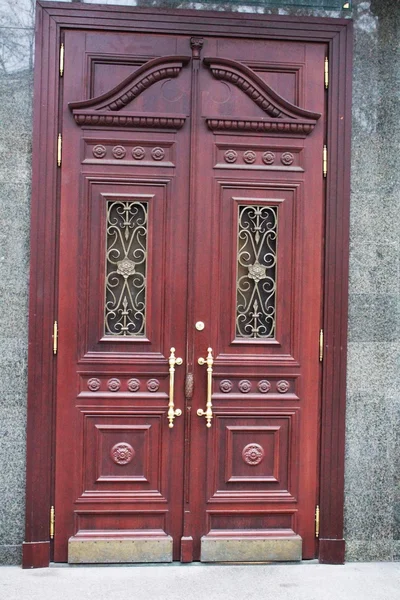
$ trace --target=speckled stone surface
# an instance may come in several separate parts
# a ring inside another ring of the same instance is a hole
[[[345,534],[348,560],[400,560],[400,192],[400,2],[396,0],[353,0],[353,12],[276,8],[264,10],[272,13],[338,17],[346,14],[354,18],[355,42],[353,88],[352,177],[351,218],[348,391],[346,438]],[[33,3],[29,0],[0,0],[0,388],[0,564],[19,564],[24,530],[24,471],[25,449],[27,325],[32,80],[33,60]],[[135,4],[130,0],[110,0],[102,4]],[[168,6],[188,8],[192,5],[171,0]],[[263,12],[262,7],[241,8],[248,12]],[[221,9],[219,4],[203,4],[205,9]],[[146,0],[139,0],[140,5],[145,6]]]

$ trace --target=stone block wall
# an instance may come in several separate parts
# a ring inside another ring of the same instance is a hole
[[[349,330],[348,391],[346,438],[345,523],[348,560],[400,560],[400,192],[400,2],[396,0],[353,0],[352,16],[355,28],[353,116]],[[24,529],[25,447],[26,416],[28,283],[29,271],[29,219],[31,163],[34,0],[0,0],[0,406],[0,564],[20,564]],[[341,11],[265,9],[265,12],[340,17]],[[192,8],[191,4],[170,0],[170,6]],[[146,0],[138,0],[138,4],[146,5]],[[203,7],[217,9],[218,4]],[[113,4],[130,2],[114,0]]]

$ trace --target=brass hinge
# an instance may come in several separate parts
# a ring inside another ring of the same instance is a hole
[[[54,537],[55,518],[55,511],[54,506],[51,506],[50,511],[50,539],[53,539]]]
[[[64,71],[64,43],[61,43],[60,47],[59,64],[59,69],[60,77],[63,77]]]
[[[58,325],[57,321],[54,321],[53,330],[53,354],[56,355],[58,350]]]
[[[62,152],[62,137],[61,133],[58,134],[57,143],[57,166],[60,167],[61,167]]]
[[[315,537],[318,538],[319,538],[320,525],[320,509],[318,505],[317,504],[315,511]]]
[[[323,361],[324,347],[324,333],[323,329],[320,330],[319,341],[319,361],[321,362]]]
[[[328,152],[327,147],[328,146],[324,145],[323,150],[323,177],[325,178],[327,177],[328,163]]]
[[[328,57],[325,57],[324,68],[324,79],[325,89],[328,89],[329,85],[329,61]]]

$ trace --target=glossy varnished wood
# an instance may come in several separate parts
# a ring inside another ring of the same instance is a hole
[[[72,132],[72,116],[65,102],[57,120],[58,93],[57,58],[60,38],[68,26],[73,37],[73,30],[137,31],[179,34],[189,40],[192,35],[220,38],[247,38],[326,43],[330,55],[331,76],[326,119],[326,135],[330,152],[326,202],[324,290],[325,356],[322,375],[322,384],[319,493],[321,512],[321,524],[319,557],[322,562],[342,562],[344,557],[343,528],[343,492],[345,361],[346,333],[349,175],[349,151],[351,24],[343,20],[277,18],[273,16],[248,17],[187,11],[155,11],[88,5],[80,7],[43,3],[38,6],[38,25],[35,91],[35,141],[32,210],[32,254],[30,320],[29,385],[26,543],[24,550],[24,566],[43,566],[48,559],[49,509],[53,501],[52,475],[54,448],[53,428],[55,360],[51,353],[52,324],[57,312],[56,273],[59,172],[55,166],[55,147],[58,129],[70,119]],[[194,519],[187,494],[182,544],[182,561],[198,556],[199,537],[206,532],[203,515]],[[199,382],[203,372],[194,362],[209,344],[204,334],[188,345],[186,361]],[[186,419],[186,439],[199,440],[198,449],[204,446],[204,430],[200,429],[200,419],[196,415]],[[99,82],[97,90],[86,87],[83,98],[80,81],[69,101],[79,101],[107,92],[112,86]],[[247,377],[261,373],[262,363],[255,361],[250,371],[240,372],[221,355],[221,372]],[[314,109],[290,85],[279,92],[291,102],[310,110]],[[193,404],[187,403],[187,416],[204,404],[204,387],[201,383],[195,389]],[[157,360],[159,374],[165,374],[162,365],[174,332],[166,328],[162,351]],[[243,513],[237,517],[244,527],[263,526],[263,520],[251,521],[243,505],[234,509]],[[129,360],[122,351],[118,359],[120,375],[129,374]],[[83,361],[88,372],[92,368],[96,346],[95,340]],[[274,522],[276,527],[288,527],[287,505]],[[96,338],[96,325],[82,323],[87,340]],[[117,65],[114,84],[119,84],[128,73]],[[192,171],[191,188],[192,197],[198,188]],[[196,133],[191,132],[192,151],[197,149]],[[313,541],[307,543],[307,557],[313,554]],[[206,312],[207,293],[198,307]],[[312,527],[309,506],[305,529]],[[33,544],[41,543],[41,552],[31,552]],[[191,469],[186,463],[186,481],[191,481]],[[217,527],[226,528],[227,524],[218,516]],[[160,523],[155,515],[149,527],[157,527]],[[282,411],[284,406],[276,397],[275,408]],[[188,315],[188,325],[192,316],[197,320],[195,307]],[[199,279],[200,286],[207,282],[207,276]],[[209,130],[204,139],[211,139],[214,134]],[[168,180],[168,167],[161,175]],[[196,291],[190,306],[196,306]],[[197,538],[193,555],[192,537]],[[205,155],[205,166],[213,168]],[[240,179],[237,171],[229,179]],[[181,477],[176,466],[173,477]],[[288,347],[294,342],[286,335]],[[57,560],[65,560],[62,550]],[[321,284],[309,281],[311,288]],[[277,368],[273,374],[279,376],[282,371]],[[67,60],[74,62],[73,51]],[[160,407],[165,405],[165,398],[160,399]],[[178,509],[173,519],[179,521]],[[74,51],[79,55],[79,42]],[[183,391],[183,375],[179,384]],[[264,425],[273,429],[273,422]],[[179,551],[176,542],[175,557]]]

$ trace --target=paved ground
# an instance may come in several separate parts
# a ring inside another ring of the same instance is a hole
[[[23,570],[18,567],[0,567],[0,600],[7,600],[220,600],[400,600],[400,563],[350,563],[343,566],[320,565],[313,562],[291,565],[218,565],[212,566],[197,564],[190,565],[77,567],[60,566],[36,570]]]

